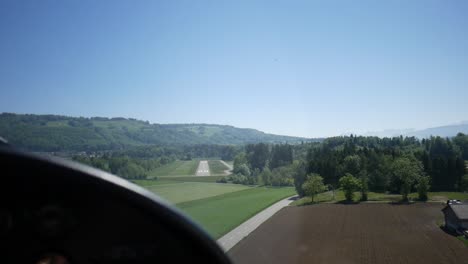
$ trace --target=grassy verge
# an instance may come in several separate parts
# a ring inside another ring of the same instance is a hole
[[[215,175],[224,174],[224,171],[229,169],[222,163],[218,160],[208,160],[208,163],[210,170],[211,175]]]
[[[155,185],[159,185],[171,183],[174,183],[174,181],[166,180],[162,179],[154,180],[148,179],[150,180],[129,180],[132,182],[143,187]]]
[[[170,181],[169,183],[163,184],[150,185],[146,185],[145,188],[169,201],[174,204],[216,196],[221,195],[227,193],[235,192],[252,188],[244,185],[226,184],[211,183],[195,182],[184,182]]]
[[[217,239],[242,223],[257,213],[279,200],[295,194],[295,190],[291,187],[277,188],[258,187],[241,191],[229,193],[204,199],[177,204],[178,207],[193,219],[204,227],[213,238]]]
[[[188,176],[195,175],[196,170],[199,162],[198,160],[182,161],[178,160],[160,167],[153,170],[149,172],[149,177],[174,176]]]
[[[428,194],[429,200],[434,201],[440,201],[444,202],[449,199],[466,200],[468,199],[468,193],[456,192],[429,192]],[[410,198],[415,199],[417,199],[417,193],[412,193],[411,195],[410,193]]]
[[[322,193],[317,195],[314,199],[314,203],[332,203],[345,201],[344,191],[339,190],[335,192],[335,198],[333,198],[333,194],[331,191]],[[396,202],[401,199],[401,195],[395,194],[390,194],[370,192],[368,194],[368,201],[373,202]],[[292,205],[300,206],[305,205],[313,204],[310,197],[304,197],[292,203]],[[360,192],[355,192],[353,202],[359,202],[360,196]]]
[[[466,247],[467,246],[468,248],[468,239],[463,236],[457,236],[457,240],[458,239],[464,243]]]
[[[454,192],[428,192],[429,202],[444,202],[449,199],[453,199],[464,200],[468,199],[468,193]],[[343,202],[345,199],[343,191],[339,190],[335,192],[335,198],[334,200],[332,192],[328,192],[322,193],[316,196],[313,203],[328,203]],[[391,194],[370,192],[368,194],[368,202],[397,202],[401,201],[401,194]],[[313,204],[310,197],[304,197],[292,203],[292,205],[297,205],[297,206]],[[409,198],[414,201],[417,201],[418,195],[417,193],[410,193]],[[354,198],[353,202],[359,202],[360,197],[360,193],[358,192],[354,193]]]
[[[171,176],[169,177],[160,177],[159,180],[167,182],[168,181],[188,182],[215,182],[220,179],[226,176],[202,176],[198,177],[190,176]]]

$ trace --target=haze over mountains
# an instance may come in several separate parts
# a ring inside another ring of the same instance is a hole
[[[450,137],[456,136],[460,132],[468,135],[468,121],[463,121],[458,124],[454,124],[435,127],[417,130],[415,129],[389,129],[381,131],[369,132],[361,134],[365,136],[392,137],[399,136],[401,135],[406,136],[413,136],[419,138],[427,138],[431,136]]]

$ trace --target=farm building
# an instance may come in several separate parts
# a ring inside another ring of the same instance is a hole
[[[448,200],[446,207],[443,208],[442,211],[445,217],[445,226],[456,231],[467,230],[468,228],[468,202],[463,202],[456,200]]]

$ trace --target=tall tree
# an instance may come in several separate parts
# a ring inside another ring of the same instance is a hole
[[[302,161],[295,161],[293,165],[293,174],[294,184],[296,191],[300,196],[304,196],[305,194],[302,188],[303,183],[306,181],[307,177],[306,170],[306,166],[304,162]]]
[[[354,175],[358,175],[361,169],[361,158],[357,155],[348,155],[344,160],[345,172]]]
[[[323,178],[320,175],[316,174],[312,174],[308,175],[307,180],[303,183],[302,188],[304,192],[306,195],[311,197],[311,201],[314,202],[314,199],[316,195],[327,190],[327,189],[323,182]]]
[[[368,181],[367,177],[364,177],[360,178],[360,187],[361,197],[361,201],[367,201],[368,199],[368,193],[369,189],[368,185]]]
[[[459,147],[462,153],[462,159],[467,160],[468,160],[468,135],[466,135],[462,133],[458,133],[456,137],[453,138],[453,142]]]
[[[285,166],[292,164],[293,160],[293,151],[291,146],[287,144],[283,144],[285,145],[275,145],[272,147],[270,163],[270,168],[273,169],[278,167]]]
[[[260,143],[258,144],[250,144],[246,146],[247,159],[250,165],[251,169],[256,169],[262,170],[267,164],[268,159],[269,161],[269,156],[270,154],[268,145],[264,143]]]
[[[354,193],[356,191],[360,188],[360,184],[359,180],[352,175],[353,174],[346,173],[345,176],[341,177],[339,181],[340,188],[344,191],[346,200],[347,202],[353,201]]]
[[[405,157],[402,157],[395,160],[393,164],[392,169],[394,176],[399,180],[400,184],[400,192],[404,201],[408,201],[408,196],[411,191],[413,185],[416,180],[423,175],[422,166],[418,161]]]
[[[425,176],[420,176],[422,177],[418,177],[416,187],[418,193],[418,197],[420,199],[418,200],[425,201],[428,199],[428,192],[430,188],[430,181],[429,177]]]
[[[247,164],[247,159],[245,153],[242,152],[235,156],[233,164],[233,169],[235,170],[241,166],[245,164]]]

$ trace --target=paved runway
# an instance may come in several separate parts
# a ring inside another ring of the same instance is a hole
[[[210,176],[210,172],[208,162],[209,161],[203,160],[201,161],[200,161],[196,172],[196,176]]]

